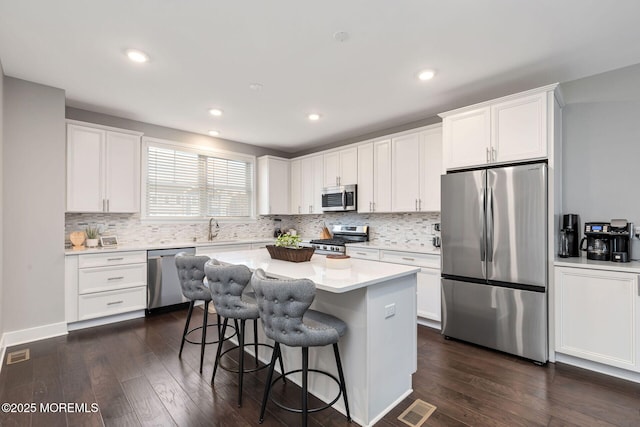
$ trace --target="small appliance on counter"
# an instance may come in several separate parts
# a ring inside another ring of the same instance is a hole
[[[580,257],[579,236],[579,216],[576,214],[564,214],[562,219],[559,242],[559,249],[558,256],[562,258],[575,257]]]
[[[629,262],[631,258],[631,239],[633,235],[633,224],[628,222],[626,219],[612,219],[610,224],[611,262]]]
[[[587,259],[593,260],[608,261],[610,260],[610,252],[611,224],[604,222],[585,222],[584,229],[584,233],[586,237],[582,238],[580,245],[581,249],[582,250],[587,252]],[[585,240],[587,244],[587,248],[583,248]]]

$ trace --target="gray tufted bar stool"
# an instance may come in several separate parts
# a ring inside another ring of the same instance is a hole
[[[202,374],[205,345],[218,343],[219,340],[206,342],[207,326],[217,326],[218,330],[218,337],[225,336],[220,331],[220,315],[217,315],[217,324],[208,324],[208,306],[212,299],[210,289],[204,285],[204,279],[205,275],[204,268],[206,262],[210,260],[208,256],[195,256],[181,252],[175,255],[175,261],[182,290],[184,297],[190,300],[188,312],[179,353],[179,359],[181,356],[185,341],[194,344],[201,344],[200,371]],[[194,306],[196,301],[204,301],[204,314],[202,326],[197,327],[189,330],[190,322]],[[202,328],[201,343],[189,340],[188,335]]]
[[[213,385],[218,366],[226,370],[238,373],[238,406],[242,405],[243,374],[256,371],[267,367],[268,365],[259,366],[258,355],[258,346],[266,346],[272,348],[270,345],[258,343],[257,334],[257,322],[259,315],[254,293],[244,292],[251,279],[251,272],[245,265],[221,265],[217,260],[211,259],[204,267],[208,283],[211,290],[212,299],[217,312],[224,319],[222,325],[222,336],[224,336],[230,318],[235,322],[239,345],[222,352],[223,343],[219,341],[211,381]],[[245,325],[247,320],[253,320],[254,340],[255,368],[251,369],[245,369],[244,362],[245,334]],[[236,348],[239,352],[238,361],[238,369],[234,370],[223,366],[220,361],[223,355]]]
[[[347,327],[343,321],[331,315],[314,310],[309,309],[315,297],[316,289],[314,282],[308,279],[284,280],[267,278],[262,269],[256,269],[252,277],[251,282],[256,298],[265,335],[275,341],[274,349],[269,367],[261,409],[259,423],[263,422],[267,401],[270,397],[271,388],[280,379],[297,372],[302,372],[302,408],[290,408],[272,399],[274,403],[283,409],[302,414],[302,426],[307,426],[308,413],[316,412],[328,408],[343,395],[347,419],[351,422],[343,370],[338,347],[339,338],[345,334]],[[308,409],[308,372],[316,372],[332,378],[339,385],[339,393],[332,401],[323,407]],[[339,380],[329,372],[308,368],[308,348],[333,345]],[[280,344],[292,347],[302,347],[302,369],[284,372],[273,381],[273,376],[275,363],[278,358],[282,361]]]

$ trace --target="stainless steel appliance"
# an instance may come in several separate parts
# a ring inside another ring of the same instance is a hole
[[[626,219],[612,219],[610,224],[611,226],[610,236],[611,246],[611,261],[616,262],[630,262],[631,256],[630,252],[631,248],[631,239],[633,235],[633,224],[628,222]]]
[[[450,173],[441,178],[442,207],[441,218],[442,266],[442,334],[544,363],[548,360],[547,289],[548,280],[547,168],[544,162]]]
[[[610,230],[611,224],[603,222],[586,222],[584,228],[585,237],[581,241],[581,249],[587,252],[587,259],[593,260],[608,261],[610,260]],[[586,248],[584,248],[584,243],[586,240]]]
[[[563,258],[574,257],[579,257],[580,255],[579,239],[578,235],[579,231],[579,216],[576,214],[565,214],[562,218],[562,222],[560,232],[559,247],[558,256]]]
[[[189,248],[165,249],[147,251],[148,270],[147,279],[147,315],[162,312],[178,309],[188,305],[188,301],[183,297],[181,288],[175,263],[175,255],[180,252],[184,252],[191,255],[195,255],[195,248],[191,247]]]
[[[348,185],[329,187],[324,188],[322,192],[322,211],[355,211],[357,208],[357,187],[354,183],[353,185]]]
[[[329,239],[323,239],[311,240],[310,245],[315,248],[315,254],[341,254],[346,252],[346,247],[344,246],[348,243],[361,242],[365,242],[369,240],[369,226],[337,225],[332,226],[332,233],[333,237]]]

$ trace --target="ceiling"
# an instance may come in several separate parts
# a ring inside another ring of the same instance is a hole
[[[220,138],[291,152],[295,152],[428,118],[442,111],[555,82],[562,82],[640,63],[640,3],[636,0],[605,2],[598,0],[548,0],[526,1],[502,0],[325,0],[316,2],[296,0],[108,0],[0,0],[0,59],[6,75],[64,89],[69,106],[202,134],[214,129],[220,131]],[[147,64],[134,64],[123,54],[128,47],[143,50],[151,57]],[[416,73],[429,67],[437,72],[431,81],[418,81]],[[207,111],[212,107],[223,109],[223,116],[213,117]],[[312,123],[306,116],[313,111],[321,114],[321,119]],[[348,32],[347,41],[336,41],[335,32]],[[259,90],[250,89],[252,83],[263,85]]]

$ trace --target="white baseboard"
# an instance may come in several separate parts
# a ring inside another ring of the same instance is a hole
[[[0,337],[0,373],[3,365],[4,367],[4,359],[6,351],[5,340],[4,334],[1,334]]]
[[[92,319],[70,323],[67,325],[69,331],[73,331],[81,329],[87,328],[134,319],[138,318],[145,317],[145,310],[138,310],[136,311],[130,312]]]
[[[640,383],[640,373],[606,365],[572,356],[555,352],[555,358],[556,362],[559,362],[589,370],[630,381]]]
[[[424,318],[419,317],[417,318],[417,322],[420,326],[421,325],[435,329],[439,331],[441,330],[441,322]]]
[[[20,330],[8,332],[5,332],[3,336],[3,348],[49,338],[68,334],[66,321],[57,323]]]

